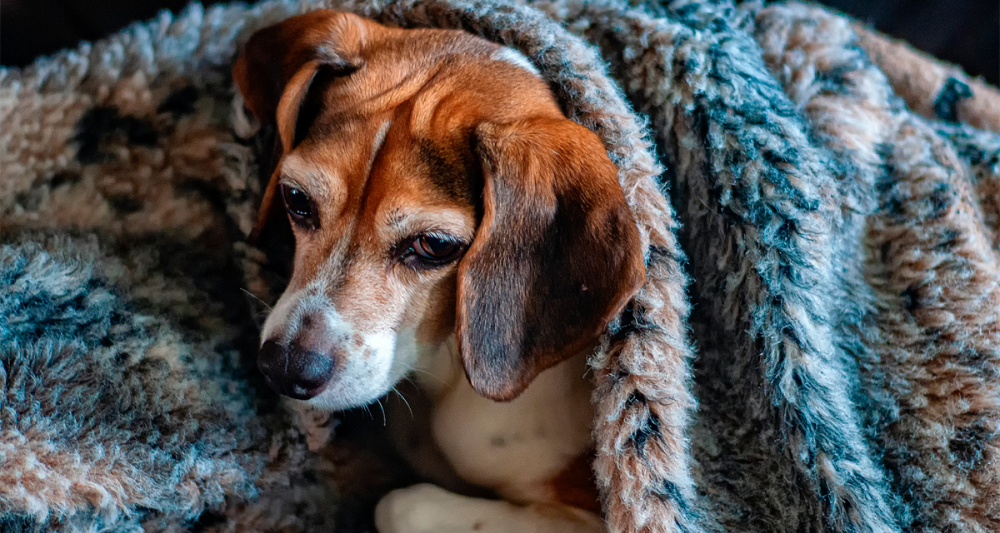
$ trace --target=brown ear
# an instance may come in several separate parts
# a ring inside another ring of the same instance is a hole
[[[247,108],[262,125],[271,125],[277,128],[281,155],[289,152],[300,139],[302,126],[300,112],[313,81],[320,70],[325,69],[333,75],[346,75],[361,67],[366,33],[366,22],[356,15],[328,10],[317,10],[260,30],[250,37],[232,68],[234,80]],[[275,201],[276,176],[272,176],[265,193],[251,239],[257,236],[267,220],[271,205]]]
[[[595,134],[568,119],[534,119],[506,125],[485,124],[476,129],[476,144],[484,175],[483,219],[472,244],[459,266],[457,329],[459,347],[469,381],[479,394],[501,402],[517,397],[538,373],[591,346],[609,323],[646,280],[638,231],[616,177],[618,173]]]

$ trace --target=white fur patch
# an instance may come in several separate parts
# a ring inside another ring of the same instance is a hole
[[[385,122],[381,125],[376,133],[373,143],[370,157],[366,169],[365,174],[367,175],[370,173],[379,152],[386,138],[389,129],[392,125],[392,121],[390,120]]]
[[[399,381],[405,375],[416,365],[419,358],[420,351],[416,342],[416,334],[415,330],[409,329],[401,331],[395,335],[393,350],[393,361],[390,370],[390,375],[394,383]]]
[[[270,312],[266,320],[262,329],[260,344],[262,345],[266,340],[278,337],[284,337],[284,335],[276,335],[280,330],[285,329],[289,313],[292,307],[299,299],[300,291],[293,293],[284,292]]]
[[[492,57],[494,60],[506,62],[522,68],[536,76],[541,77],[540,73],[527,57],[517,50],[509,47],[502,47],[495,52]]]
[[[246,109],[242,95],[237,91],[232,101],[231,116],[231,122],[235,135],[242,139],[250,139],[260,130],[260,124]]]
[[[398,381],[402,374],[394,375],[395,358],[394,349],[395,335],[390,332],[362,336],[364,343],[357,348],[349,341],[345,347],[346,353],[341,355],[344,359],[328,386],[322,393],[307,401],[314,407],[330,410],[341,410],[368,404],[387,393]]]

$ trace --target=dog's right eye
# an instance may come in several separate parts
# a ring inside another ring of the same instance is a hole
[[[294,221],[302,225],[315,229],[318,225],[315,216],[314,204],[307,194],[296,188],[286,185],[281,185],[282,196],[287,210]]]

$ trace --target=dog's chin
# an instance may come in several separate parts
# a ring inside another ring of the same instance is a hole
[[[347,410],[364,406],[372,403],[390,392],[395,383],[390,386],[357,393],[346,394],[342,391],[337,390],[333,385],[329,387],[322,393],[308,400],[296,400],[290,399],[290,401],[300,402],[306,404],[311,408],[329,412]]]

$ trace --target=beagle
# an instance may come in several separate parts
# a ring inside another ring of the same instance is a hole
[[[646,280],[638,231],[604,147],[595,134],[566,118],[539,73],[522,54],[460,31],[392,28],[346,13],[324,10],[298,16],[254,33],[233,66],[234,79],[248,112],[277,131],[279,159],[264,196],[256,228],[258,232],[271,216],[287,216],[295,237],[294,268],[288,286],[263,325],[258,365],[271,388],[326,411],[366,405],[392,390],[407,375],[417,383],[433,404],[425,428],[453,474],[466,483],[493,491],[501,500],[474,498],[424,484],[390,492],[375,508],[375,523],[380,532],[603,531],[603,522],[590,468],[592,411],[586,361],[600,334]]]

